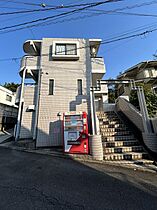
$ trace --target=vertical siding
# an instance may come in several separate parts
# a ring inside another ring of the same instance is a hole
[[[37,139],[37,147],[48,146],[57,146],[62,145],[62,138],[61,125],[62,123],[57,116],[58,111],[62,113],[69,111],[89,111],[90,108],[89,103],[89,89],[91,82],[91,75],[90,60],[87,62],[88,59],[90,59],[89,49],[80,49],[80,56],[79,60],[64,61],[62,60],[58,61],[52,59],[51,51],[52,47],[53,41],[63,41],[63,39],[50,39],[44,38],[42,44],[42,55],[45,55],[41,57],[41,67],[42,71],[41,82],[40,96],[39,107],[38,128]],[[55,86],[54,95],[48,95],[49,93],[48,89],[49,85],[49,79],[55,79]],[[83,95],[78,97],[77,83],[77,79],[82,79],[83,83]],[[69,39],[71,41],[79,41],[80,47],[84,47],[87,43],[84,39]],[[50,56],[45,56],[48,54]],[[67,41],[68,39],[64,39]]]

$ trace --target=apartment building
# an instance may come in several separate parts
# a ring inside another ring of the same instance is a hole
[[[22,82],[17,92],[16,103],[19,104],[18,122],[16,128],[16,140],[21,139],[27,139],[32,138],[36,140],[36,147],[55,146],[61,146],[63,143],[62,121],[64,112],[73,111],[75,112],[84,111],[88,113],[89,123],[90,125],[91,100],[90,87],[96,85],[97,80],[101,79],[105,73],[104,59],[101,57],[97,57],[101,39],[85,39],[51,38],[44,38],[41,40],[29,40],[24,43],[23,48],[26,54],[21,61],[20,74]],[[95,97],[101,99],[102,103],[107,100],[106,88],[104,94],[103,90],[98,96],[96,93]],[[29,84],[30,79],[34,82]]]

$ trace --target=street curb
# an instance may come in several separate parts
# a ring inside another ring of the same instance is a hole
[[[148,165],[149,166],[144,165],[140,166],[141,165],[136,165],[133,163],[116,162],[112,162],[100,161],[92,159],[92,157],[90,158],[81,158],[85,156],[76,157],[75,154],[63,154],[65,153],[60,154],[52,152],[51,153],[49,152],[41,151],[37,149],[33,149],[33,150],[21,147],[10,146],[1,144],[0,147],[12,150],[14,150],[29,153],[42,155],[53,156],[53,157],[62,158],[70,160],[75,160],[79,162],[90,163],[102,165],[107,165],[117,167],[126,168],[131,170],[131,169],[136,171],[140,171],[152,173],[157,173],[157,167],[153,165],[154,169],[152,168],[145,168],[147,167],[151,167]]]

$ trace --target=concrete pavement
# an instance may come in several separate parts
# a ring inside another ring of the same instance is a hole
[[[71,159],[82,162],[82,163],[85,162],[98,163],[102,165],[113,165],[113,166],[129,168],[136,170],[145,171],[155,173],[157,172],[157,166],[153,164],[153,161],[149,160],[144,162],[138,161],[100,161],[96,161],[91,158],[93,157],[89,155],[65,154],[64,154],[60,148],[59,150],[52,148],[39,148],[37,149],[28,147],[24,147],[23,144],[17,144],[13,141],[9,141],[11,142],[5,142],[0,144],[0,147],[5,148],[12,149],[10,150],[25,151],[23,152],[38,154],[51,156],[61,158]]]

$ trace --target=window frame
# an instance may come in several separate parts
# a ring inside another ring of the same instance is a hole
[[[12,102],[12,96],[11,96],[8,94],[6,94],[6,101],[11,102]]]
[[[75,41],[75,40],[73,41],[69,40],[71,41],[66,40],[64,41],[53,41],[52,46],[52,59],[55,60],[79,60],[80,54],[79,45],[79,41]],[[56,46],[57,44],[70,45],[76,45],[76,53],[74,54],[56,54]]]
[[[81,95],[79,96],[83,95],[83,80],[81,79],[77,79],[77,91],[78,95]],[[82,83],[79,83],[80,82]],[[80,86],[79,87],[79,85],[80,85]]]
[[[62,43],[56,43],[55,48],[55,55],[71,55],[69,56],[77,55],[77,44],[75,43],[64,43],[66,44]],[[66,50],[61,53],[65,53],[63,54],[57,53],[57,46],[60,46],[58,45],[63,46],[64,46],[65,49]],[[73,50],[69,50],[67,49],[69,45],[75,45],[75,48]],[[74,55],[73,53],[71,54],[66,53],[69,52],[72,51],[72,52],[75,51]]]
[[[49,78],[49,87],[48,92],[49,94],[47,95],[52,95],[50,96],[54,95],[55,91],[55,81],[52,77],[50,80]],[[52,91],[50,93],[50,87],[51,89],[50,85],[50,82],[53,81]]]

